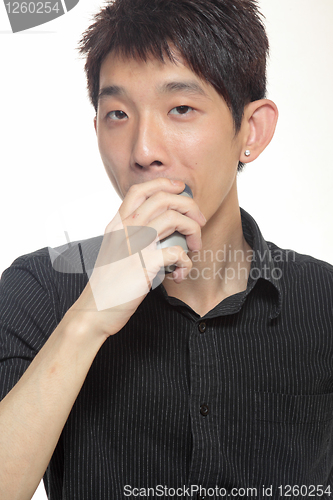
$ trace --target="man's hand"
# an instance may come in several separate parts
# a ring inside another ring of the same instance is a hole
[[[67,314],[86,325],[89,330],[106,338],[118,332],[127,322],[147,294],[155,277],[163,266],[174,265],[178,266],[172,275],[176,283],[180,283],[190,272],[192,263],[184,250],[179,246],[162,249],[156,248],[156,239],[161,240],[176,231],[186,236],[188,248],[192,251],[201,250],[201,227],[207,222],[194,200],[188,197],[178,196],[186,187],[182,181],[174,181],[164,178],[159,178],[147,182],[131,186],[126,195],[117,215],[107,226],[97,261],[86,288]],[[132,256],[132,242],[138,243],[140,239],[140,228],[143,235],[145,227],[156,230],[157,238],[145,248],[140,248],[141,258],[137,252]],[[132,239],[129,236],[131,228],[139,229]],[[121,233],[123,239],[118,239]],[[130,259],[124,259],[129,255]]]

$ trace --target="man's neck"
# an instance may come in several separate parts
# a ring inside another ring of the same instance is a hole
[[[251,266],[252,254],[251,248],[246,241],[243,234],[241,216],[237,200],[237,206],[230,210],[220,211],[224,215],[215,214],[207,223],[202,232],[203,246],[201,252],[189,252],[189,256],[193,263],[191,271],[187,278],[179,284],[175,283],[170,274],[165,277],[163,284],[169,296],[178,298],[193,308],[200,316],[204,315],[228,296],[238,293],[246,289]]]

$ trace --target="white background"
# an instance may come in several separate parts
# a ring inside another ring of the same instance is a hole
[[[119,206],[119,199],[112,189],[100,160],[93,127],[94,111],[87,98],[83,65],[75,48],[82,32],[90,23],[91,17],[103,4],[96,0],[80,0],[79,4],[67,14],[45,25],[12,35],[4,4],[0,2],[0,43],[1,65],[0,92],[0,206],[1,220],[0,273],[18,256],[48,245],[60,244],[59,233],[52,224],[54,213],[61,211],[68,213],[60,230],[67,230],[72,239],[101,234]],[[239,204],[257,220],[265,238],[281,246],[333,263],[333,242],[331,218],[333,203],[333,173],[332,169],[333,145],[333,29],[333,0],[259,0],[272,47],[268,71],[268,97],[275,101],[281,113],[274,140],[259,159],[248,165],[239,178]],[[45,499],[41,486],[33,499]],[[77,224],[84,213],[84,226]]]

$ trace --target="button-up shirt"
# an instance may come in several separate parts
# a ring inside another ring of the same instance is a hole
[[[333,494],[333,321],[332,313],[333,267],[324,262],[280,248],[264,240],[256,223],[245,211],[241,210],[244,236],[252,249],[251,269],[246,290],[225,299],[202,317],[181,300],[168,296],[162,284],[150,292],[123,329],[104,343],[93,363],[66,423],[44,478],[50,500],[103,500],[140,497],[222,498],[229,495],[235,498],[279,498],[296,496],[330,498]],[[87,277],[82,274],[59,273],[53,269],[47,248],[17,259],[3,274],[0,287],[0,397],[4,396],[14,385],[86,285]],[[221,258],[227,257],[228,249],[221,249]]]

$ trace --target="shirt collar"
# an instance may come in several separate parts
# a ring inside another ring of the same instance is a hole
[[[277,267],[272,255],[269,243],[264,239],[258,226],[254,219],[244,210],[240,207],[242,223],[244,237],[252,249],[252,260],[246,295],[251,291],[259,280],[262,279],[271,284],[276,291],[276,295],[275,306],[270,317],[272,319],[276,318],[281,311],[282,303],[282,289],[280,280],[281,276],[280,271]]]
[[[271,301],[273,304],[269,318],[274,319],[279,315],[282,305],[282,290],[280,280],[281,276],[272,255],[269,243],[265,241],[255,220],[244,210],[240,207],[243,233],[246,240],[252,250],[250,275],[248,279],[246,290],[238,293],[225,299],[211,311],[205,315],[206,318],[218,316],[218,315],[233,314],[239,312],[243,306],[247,297],[259,281],[266,283],[268,287],[262,289],[262,293],[267,294],[267,300]],[[160,295],[173,306],[179,307],[183,310],[184,314],[192,316],[187,305],[175,297],[169,297],[163,285],[157,287],[156,292]],[[198,316],[194,312],[193,317]]]

